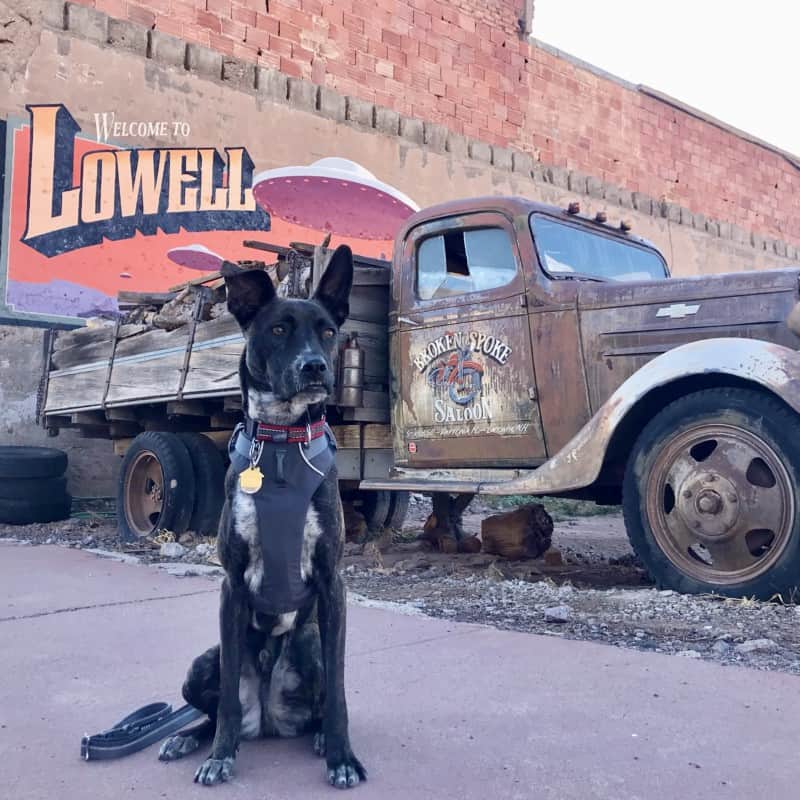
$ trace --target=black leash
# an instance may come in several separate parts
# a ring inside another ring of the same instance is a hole
[[[171,705],[161,702],[147,705],[135,711],[120,721],[110,729],[94,735],[84,735],[81,742],[81,758],[87,761],[119,758],[136,752],[154,743],[179,730],[205,714],[188,704],[173,712]]]

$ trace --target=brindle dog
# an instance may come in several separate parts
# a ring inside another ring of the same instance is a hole
[[[220,642],[192,662],[182,693],[187,702],[209,715],[205,721],[164,741],[158,758],[168,761],[183,757],[214,736],[210,757],[196,770],[195,781],[208,786],[230,779],[240,739],[268,736],[296,736],[313,732],[314,752],[326,758],[328,782],[339,788],[353,787],[366,778],[366,772],[351,750],[344,684],[345,624],[345,592],[338,568],[344,542],[344,524],[335,464],[316,489],[306,513],[300,562],[300,580],[313,590],[304,605],[287,613],[268,615],[256,610],[257,601],[270,590],[265,581],[264,560],[270,559],[269,532],[261,540],[256,504],[239,486],[239,474],[232,465],[226,477],[226,498],[218,534],[218,553],[226,575],[221,589]],[[334,387],[334,361],[338,330],[348,316],[353,270],[351,250],[343,245],[335,251],[312,299],[279,299],[268,274],[261,270],[243,270],[227,261],[223,267],[229,309],[241,327],[246,343],[239,367],[245,418],[279,426],[302,425],[321,418]]]

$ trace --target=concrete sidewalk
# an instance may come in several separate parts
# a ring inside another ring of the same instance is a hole
[[[544,799],[744,798],[793,795],[797,785],[797,744],[800,731],[800,679],[543,636],[512,633],[351,605],[349,618],[347,679],[353,747],[370,772],[369,783],[351,791],[356,800],[373,798]],[[160,699],[180,704],[179,688],[192,657],[217,639],[217,583],[203,578],[174,578],[147,567],[123,565],[70,549],[0,544],[0,796],[16,800],[64,798],[247,798],[251,800],[333,798],[337,790],[326,786],[322,761],[312,756],[310,740],[249,742],[242,746],[233,783],[213,788],[195,786],[191,779],[206,750],[168,766],[157,761],[155,746],[120,761],[84,763],[78,757],[81,734],[103,729],[140,705]]]

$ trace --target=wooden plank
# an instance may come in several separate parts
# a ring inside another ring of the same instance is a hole
[[[91,426],[95,425],[106,426],[106,419],[105,414],[101,411],[84,411],[71,414],[71,425],[76,426]]]
[[[105,383],[105,366],[101,363],[99,368],[94,370],[80,373],[63,375],[56,372],[50,372],[48,379],[48,391],[45,409],[45,413],[62,412],[66,410],[100,408],[102,402]]]
[[[105,410],[106,418],[111,422],[134,422],[138,420],[137,410],[132,407],[112,407]]]
[[[113,443],[113,448],[115,455],[124,456],[133,441],[133,437],[129,438],[125,438],[115,439]]]
[[[363,391],[363,396],[362,407],[389,410],[389,399],[388,392],[384,391],[366,390]]]
[[[337,441],[338,448],[343,449],[347,449],[352,448],[357,449],[361,449],[361,425],[357,424],[346,425],[330,426]]]
[[[362,408],[346,408],[342,410],[342,416],[345,421],[352,422],[366,422],[389,423],[390,419],[389,409],[371,408]]]
[[[51,368],[60,370],[104,360],[110,357],[113,345],[113,328],[103,328],[103,338],[96,337],[87,342],[80,342],[53,352],[51,358]]]
[[[87,426],[80,428],[79,432],[80,438],[107,439],[112,439],[108,426]]]
[[[76,329],[65,331],[59,331],[56,336],[53,348],[55,352],[76,346],[86,345],[109,338],[114,326],[112,321],[107,325],[96,327],[81,327]]]
[[[177,293],[173,291],[165,292],[146,292],[126,291],[119,291],[117,296],[118,304],[121,308],[127,306],[135,306],[146,305],[161,306],[175,298]]]
[[[212,401],[190,400],[188,401],[172,401],[167,403],[166,408],[167,415],[172,416],[184,416],[209,417],[218,406]]]
[[[241,396],[238,395],[234,396],[226,396],[224,399],[224,411],[232,411],[237,410],[241,411],[242,407],[242,403]]]
[[[223,429],[232,430],[238,422],[242,421],[242,417],[240,413],[218,413],[211,416],[210,421],[210,427],[213,429]]]
[[[363,426],[363,449],[386,448],[391,449],[393,445],[392,438],[391,426],[383,424],[367,424]]]
[[[205,274],[193,279],[169,288],[169,292],[178,292],[181,290],[189,287],[202,285],[214,280],[221,278],[221,272],[216,271]]]
[[[109,432],[112,438],[116,439],[136,436],[141,430],[140,426],[136,422],[123,421],[121,422],[111,422],[109,425]]]

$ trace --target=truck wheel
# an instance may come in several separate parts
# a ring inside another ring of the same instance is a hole
[[[800,587],[800,417],[776,399],[757,390],[732,388],[702,390],[677,400],[658,413],[639,435],[627,464],[623,488],[623,512],[632,547],[660,586],[691,593],[716,593],[735,597],[754,596],[765,600],[777,595],[794,600]]]
[[[148,536],[161,529],[166,529],[178,534],[187,531],[194,507],[195,489],[192,462],[186,447],[176,434],[161,432],[146,432],[138,435],[132,442],[123,459],[118,483],[117,504],[118,526],[122,540],[132,541]]]
[[[398,531],[402,530],[408,511],[410,499],[410,493],[407,491],[391,491],[390,506],[385,526]]]
[[[7,478],[50,478],[59,477],[64,474],[68,462],[66,453],[55,448],[24,446],[0,446],[0,479]]]
[[[179,438],[185,446],[191,459],[195,482],[195,500],[189,525],[190,530],[203,535],[216,535],[224,499],[225,468],[222,456],[212,441],[207,437],[198,433],[177,433]]]

